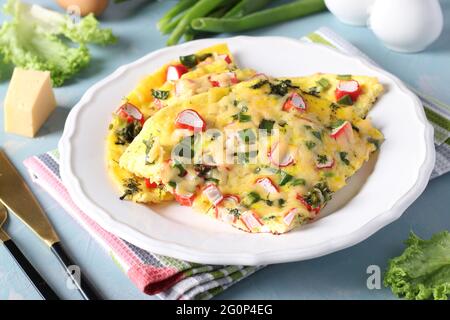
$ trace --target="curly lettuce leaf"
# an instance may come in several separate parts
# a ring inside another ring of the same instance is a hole
[[[91,58],[86,43],[109,44],[116,40],[109,29],[100,29],[97,20],[92,16],[85,17],[78,22],[73,22],[70,17],[35,5],[29,5],[18,0],[9,0],[4,8],[5,12],[11,15],[14,19],[4,23],[0,29],[0,56],[3,56],[4,61],[26,69],[43,70],[50,71],[54,86],[60,86],[67,80],[71,78],[89,63]]]
[[[424,240],[412,233],[406,243],[407,247],[401,256],[395,258],[390,261],[387,272],[384,279],[384,284],[392,289],[393,293],[398,296],[410,299],[424,300],[424,299],[447,300],[450,294],[450,234],[447,230],[434,235],[430,240]]]

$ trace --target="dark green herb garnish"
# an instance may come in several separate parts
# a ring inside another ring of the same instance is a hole
[[[345,121],[341,119],[338,120],[331,124],[331,128],[332,130],[338,128],[343,124],[345,123]]]
[[[280,186],[284,186],[285,185],[294,178],[293,177],[293,176],[284,171],[280,170],[279,171],[280,179],[279,184]]]
[[[201,62],[207,59],[208,58],[213,56],[213,54],[211,53],[204,53],[206,54],[198,55],[197,57],[197,61],[200,62]]]
[[[309,125],[304,125],[304,128],[308,130],[311,130],[313,128]]]
[[[272,132],[275,121],[273,120],[262,119],[258,127],[258,128],[262,130],[266,130],[269,134]]]
[[[249,88],[254,89],[258,89],[262,87],[267,84],[269,84],[269,81],[267,80],[260,80],[260,81],[256,83]]]
[[[316,143],[312,141],[306,141],[305,143],[306,147],[310,150],[314,148],[316,145]]]
[[[241,214],[239,210],[240,209],[234,208],[232,209],[228,209],[228,213],[232,215],[236,218],[239,218]]]
[[[197,65],[198,62],[197,57],[195,54],[190,54],[192,55],[180,56],[179,59],[181,63],[182,64],[188,68],[192,68]]]
[[[214,183],[214,184],[218,185],[220,181],[219,179],[210,177],[206,177],[208,178],[205,178],[205,181]]]
[[[319,131],[313,131],[311,132],[318,140],[322,141],[322,133]]]
[[[339,80],[350,80],[352,79],[352,75],[348,74],[340,74],[342,75],[337,75],[336,79],[337,78]]]
[[[278,206],[281,207],[283,207],[285,205],[286,201],[285,199],[281,198],[276,202],[278,202]]]
[[[353,130],[356,130],[354,131],[359,132],[360,131],[358,127],[353,124],[351,124]]]
[[[340,98],[337,102],[338,104],[350,106],[351,105],[353,105],[353,101],[351,97],[349,96],[351,95],[344,95],[344,96]]]
[[[195,139],[195,135],[183,138],[176,146],[175,146],[173,151],[176,156],[186,158],[193,158],[195,154],[194,147]]]
[[[332,111],[335,111],[341,107],[339,105],[335,103],[331,103],[330,105],[330,109],[331,107]]]
[[[317,208],[323,205],[331,199],[332,194],[328,186],[325,182],[321,182],[317,184],[303,197],[306,202],[307,203],[314,208]]]
[[[270,94],[274,94],[276,95],[283,96],[287,94],[290,88],[291,89],[297,89],[300,87],[292,85],[292,81],[288,79],[285,80],[282,80],[277,83],[270,83],[270,90],[271,88]]]
[[[214,167],[202,164],[194,164],[194,169],[199,177],[205,178],[208,174],[213,168]]]
[[[151,92],[152,92],[152,96],[157,99],[162,100],[166,100],[169,96],[170,91],[158,90],[152,89]]]
[[[245,198],[244,198],[242,203],[243,203],[244,206],[249,207],[255,203],[261,200],[261,199],[260,195],[256,192],[251,191]]]
[[[241,112],[238,113],[232,116],[233,120],[236,120],[240,122],[247,122],[251,121],[251,116],[246,114],[244,114]]]
[[[173,188],[176,188],[176,184],[177,186],[176,182],[171,180],[171,181],[168,182],[168,185]]]
[[[268,199],[265,200],[265,201],[268,206],[272,206],[273,205],[273,201]]]
[[[347,165],[350,165],[350,162],[347,157],[348,155],[348,153],[346,152],[339,152],[339,155],[342,162]]]
[[[317,158],[317,162],[320,164],[324,164],[328,162],[328,157],[325,155],[318,155]]]
[[[181,163],[175,163],[173,166],[173,167],[178,169],[179,171],[178,175],[179,177],[183,177],[187,175],[187,170],[183,167]]]
[[[123,185],[125,190],[123,195],[120,198],[120,200],[124,200],[127,196],[131,196],[135,194],[140,191],[139,184],[134,178],[130,178],[125,180]]]
[[[142,129],[142,124],[138,121],[131,121],[133,122],[126,123],[126,125],[120,129],[116,130],[115,132],[117,139],[115,143],[115,144],[120,145],[130,144],[139,133]]]
[[[320,91],[316,86],[310,88],[306,91],[301,91],[304,93],[312,96],[319,97],[320,97]]]

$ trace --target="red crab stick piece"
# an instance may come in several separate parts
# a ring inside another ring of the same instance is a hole
[[[185,206],[192,206],[193,203],[195,198],[195,194],[193,193],[188,193],[184,194],[178,193],[175,191],[174,193],[175,199],[180,205]]]
[[[190,109],[186,109],[178,114],[175,123],[176,128],[192,130],[193,131],[199,130],[204,131],[206,130],[206,123],[202,117],[194,110]]]
[[[349,139],[351,139],[353,135],[353,129],[351,123],[348,121],[344,121],[332,128],[331,133],[332,134],[330,134],[332,138],[337,139],[341,137],[345,137]]]
[[[269,158],[272,164],[279,167],[285,167],[290,165],[294,163],[294,159],[290,153],[287,153],[283,155],[281,151],[280,153],[279,143],[276,143],[272,148],[270,152],[269,153]]]
[[[250,232],[251,231],[256,231],[261,228],[264,224],[263,223],[257,215],[252,211],[247,211],[242,214],[242,215],[240,219]]]
[[[335,162],[333,158],[329,158],[324,162],[320,162],[316,161],[316,168],[321,169],[331,168],[333,167]]]
[[[181,64],[176,64],[178,65],[171,65],[167,68],[166,79],[168,81],[175,81],[180,79],[182,75],[188,72],[188,68]]]
[[[288,226],[290,226],[297,215],[299,210],[297,209],[299,208],[292,208],[285,214],[283,218],[283,222]]]
[[[147,177],[145,180],[145,184],[148,189],[154,189],[158,187],[158,184],[155,182],[150,182],[150,181]]]
[[[208,184],[203,190],[203,193],[208,200],[215,206],[220,203],[223,199],[224,198],[222,194],[216,185],[212,184]]]
[[[139,109],[130,103],[126,103],[120,107],[119,108],[116,112],[119,116],[125,119],[129,122],[131,122],[135,120],[141,122],[142,125],[145,122],[143,114],[139,111]]]
[[[303,204],[308,211],[316,213],[316,214],[320,212],[320,207],[313,207],[309,204],[307,202],[301,195],[297,195],[297,199]]]
[[[218,57],[222,59],[227,63],[229,64],[232,63],[232,60],[230,56],[225,54],[223,55],[219,55]]]
[[[272,180],[268,177],[263,177],[265,178],[260,178],[255,181],[255,183],[263,188],[266,192],[271,193],[278,193],[279,191],[279,190]]]
[[[293,109],[302,112],[306,110],[306,103],[302,97],[298,94],[296,93],[292,93],[288,98],[285,103],[284,102],[283,109],[284,111],[288,111]]]
[[[348,80],[350,81],[340,81],[337,86],[335,92],[335,96],[337,101],[338,101],[342,98],[347,95],[351,98],[352,102],[355,102],[358,98],[361,93],[361,89],[359,84],[357,81],[353,80]]]

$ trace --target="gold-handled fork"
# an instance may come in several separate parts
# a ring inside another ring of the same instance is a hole
[[[43,299],[48,300],[59,300],[59,297],[57,295],[23,254],[6,232],[2,228],[6,221],[8,216],[8,213],[6,207],[0,203],[0,242],[5,246],[32,283]]]

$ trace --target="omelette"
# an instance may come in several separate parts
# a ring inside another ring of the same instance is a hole
[[[344,79],[335,75],[315,75],[308,77],[274,79],[265,75],[255,74],[246,79],[230,82],[223,86],[213,86],[207,89],[193,92],[186,97],[173,99],[146,121],[142,129],[120,156],[119,165],[121,169],[143,179],[151,184],[160,185],[182,205],[191,206],[197,211],[206,214],[242,230],[254,233],[264,232],[281,234],[316,218],[335,192],[345,186],[347,178],[353,175],[379,146],[383,139],[381,132],[374,127],[366,115],[382,88],[375,78],[348,76]],[[318,85],[319,81],[321,89],[310,90],[312,84]]]
[[[166,190],[165,185],[153,183],[148,179],[136,176],[118,165],[121,155],[141,130],[144,122],[159,110],[177,99],[185,99],[193,95],[205,92],[214,87],[225,87],[254,76],[255,72],[249,69],[238,69],[226,44],[220,44],[202,50],[190,55],[184,56],[165,65],[152,74],[141,80],[133,91],[123,100],[121,105],[114,113],[109,128],[106,145],[108,170],[113,180],[122,193],[121,199],[125,199],[145,203],[156,203],[173,199],[172,194]]]

